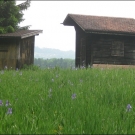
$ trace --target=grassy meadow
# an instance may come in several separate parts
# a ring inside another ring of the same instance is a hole
[[[0,71],[0,134],[134,134],[135,132],[135,68],[128,68],[124,69],[120,68],[99,68],[77,69],[61,69],[56,67],[51,69],[25,69],[16,71],[14,70],[6,70]],[[127,111],[127,106],[129,104],[133,107]]]

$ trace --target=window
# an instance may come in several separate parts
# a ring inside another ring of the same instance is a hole
[[[113,41],[112,44],[112,49],[111,47],[112,51],[111,52],[111,56],[124,56],[124,42],[120,41]]]

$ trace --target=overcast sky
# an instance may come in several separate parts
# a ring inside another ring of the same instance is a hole
[[[53,48],[66,51],[71,50],[75,51],[75,30],[73,26],[65,26],[59,23],[62,23],[66,17],[68,13],[79,14],[89,15],[104,16],[118,17],[135,18],[135,1],[31,1],[31,5],[28,10],[24,11],[24,17],[22,17],[26,20],[20,24],[20,26],[33,25],[29,28],[32,30],[43,30],[43,33],[38,36],[36,36],[35,42],[35,46],[37,46],[41,48]],[[24,1],[17,1],[17,4],[19,4],[23,2]]]

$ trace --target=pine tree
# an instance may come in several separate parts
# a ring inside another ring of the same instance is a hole
[[[13,32],[19,29],[22,29],[19,26],[19,22],[20,24],[23,20],[24,22],[22,10],[26,10],[30,5],[30,0],[28,0],[24,3],[22,4],[16,5],[16,1],[14,0],[10,1],[12,0],[8,1],[10,0],[0,0],[0,34]]]

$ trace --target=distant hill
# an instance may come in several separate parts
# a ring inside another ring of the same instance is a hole
[[[73,51],[62,51],[58,49],[44,48],[40,48],[36,46],[35,45],[35,49],[34,56],[36,58],[41,58],[45,59],[56,58],[66,58],[75,59],[75,52]]]

